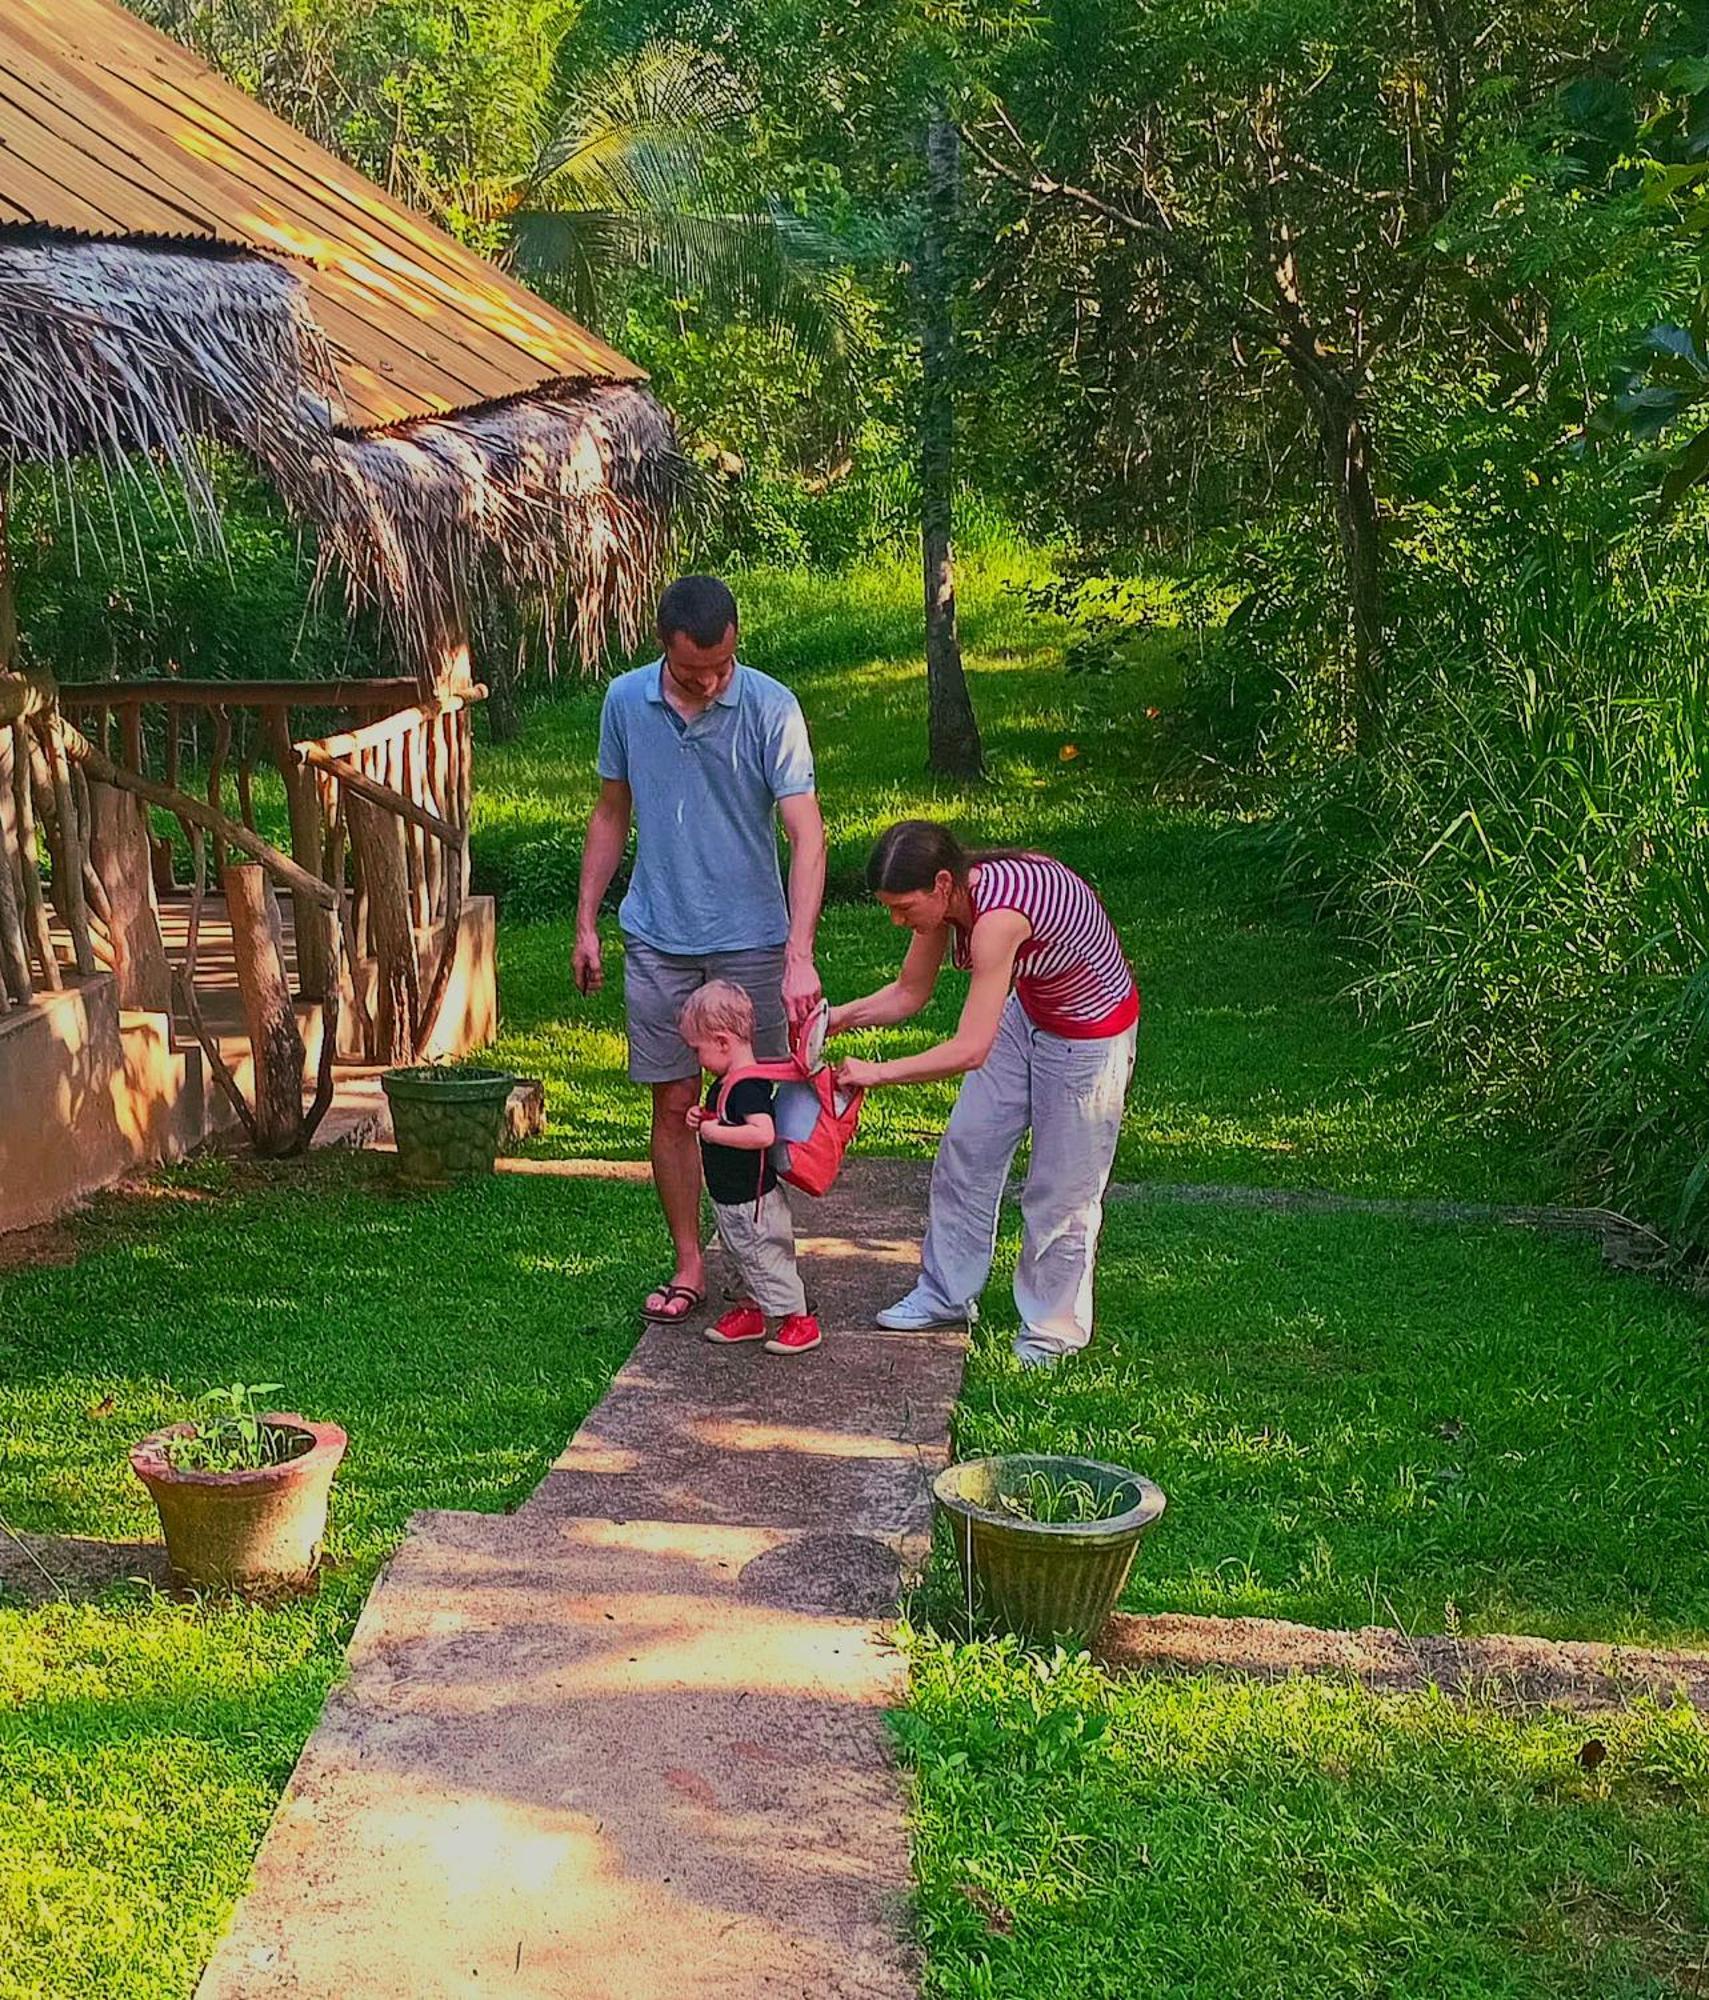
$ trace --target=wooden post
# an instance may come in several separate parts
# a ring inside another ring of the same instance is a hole
[[[437,816],[444,817],[443,794],[443,748],[446,717],[440,714],[427,723],[418,740],[421,765],[418,801]],[[428,922],[436,923],[442,915],[446,852],[440,840],[429,838],[424,841],[424,853]]]
[[[393,759],[392,787],[417,806],[422,804],[419,762],[426,734],[424,726],[399,737]],[[428,843],[419,826],[411,824],[405,828],[412,907],[412,920],[419,929],[425,927],[430,920],[425,851]]]
[[[231,741],[231,721],[226,709],[221,705],[214,710],[215,738],[209,767],[207,797],[210,807],[223,817],[223,779],[224,767]],[[225,871],[225,843],[216,827],[212,833],[212,857],[215,876],[222,879]]]
[[[467,898],[470,881],[470,836],[472,813],[472,783],[473,737],[472,710],[466,701],[458,706],[455,719],[456,763],[456,809],[453,817],[461,835],[461,845],[457,859],[460,895]]]
[[[12,737],[10,729],[0,729],[0,983],[8,1000],[18,1002],[30,997],[33,990],[21,903],[22,890],[11,783]],[[26,858],[26,865],[34,867],[33,857]]]
[[[345,807],[358,874],[365,896],[370,942],[377,969],[377,999],[370,1059],[396,1065],[414,1062],[420,1012],[419,974],[412,917],[403,820],[345,788]]]
[[[32,775],[32,743],[28,725],[20,720],[11,725],[15,839],[19,858],[26,936],[36,955],[43,984],[49,990],[61,990],[62,976],[53,946],[41,888]]]
[[[142,801],[98,781],[89,785],[91,816],[90,859],[106,893],[120,1007],[166,1012],[171,1010],[171,972],[163,941],[154,894],[145,806]]]
[[[285,969],[283,930],[279,910],[265,869],[255,862],[229,865],[221,875],[231,925],[235,966],[254,1062],[253,1106],[256,1149],[265,1156],[279,1157],[300,1151],[304,1143],[303,1081],[305,1053]]]
[[[292,857],[304,871],[321,877],[325,866],[326,831],[319,788],[312,774],[300,766],[292,751],[287,710],[283,705],[269,705],[264,715],[270,750],[286,791]],[[306,998],[324,1001],[328,997],[332,947],[329,915],[305,897],[293,892],[292,903],[299,991]]]
[[[59,738],[56,718],[49,715],[40,734],[49,772],[54,806],[54,823],[51,842],[54,862],[53,885],[55,897],[71,937],[77,971],[82,976],[93,976],[98,969],[89,923],[82,876],[83,855],[67,762]]]

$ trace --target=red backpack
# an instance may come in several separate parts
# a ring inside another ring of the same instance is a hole
[[[834,1185],[846,1152],[858,1128],[864,1093],[860,1088],[841,1088],[822,1058],[829,1004],[824,1002],[790,1035],[791,1053],[787,1059],[750,1064],[727,1072],[722,1079],[715,1112],[722,1122],[731,1088],[745,1079],[760,1079],[775,1084],[773,1115],[778,1138],[769,1153],[780,1180],[813,1196],[823,1196]]]

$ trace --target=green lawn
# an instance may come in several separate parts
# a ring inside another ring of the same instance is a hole
[[[334,1677],[373,1574],[417,1507],[508,1508],[527,1495],[629,1350],[635,1322],[609,1310],[650,1276],[653,1218],[644,1190],[516,1176],[440,1197],[394,1197],[373,1162],[347,1156],[267,1174],[202,1165],[166,1176],[158,1199],[105,1203],[77,1229],[84,1251],[75,1265],[14,1274],[0,1281],[0,1517],[15,1528],[120,1539],[155,1535],[152,1509],[126,1466],[126,1448],[213,1382],[279,1380],[290,1407],[339,1417],[353,1438],[336,1490],[328,1581],[316,1601],[268,1610],[180,1606],[140,1588],[119,1586],[98,1600],[0,1609],[0,1997],[184,2000],[235,1897],[280,1791]]]
[[[1655,2000],[1698,1992],[1709,1953],[1709,1740],[1693,1715],[1641,1707],[1589,1724],[1556,1715],[1518,1717],[1432,1695],[1380,1698],[1325,1681],[1266,1686],[1207,1676],[1112,1683],[1082,1661],[1038,1662],[998,1645],[956,1648],[920,1643],[914,1650],[914,1700],[897,1729],[916,1780],[916,1861],[928,2000],[1357,2000]],[[1592,1736],[1608,1751],[1593,1773],[1579,1759]]]
[[[977,841],[1038,843],[1085,870],[1104,890],[1135,963],[1147,1001],[1138,1076],[1117,1171],[1119,1176],[1524,1200],[1558,1191],[1524,1135],[1469,1134],[1459,1126],[1449,1081],[1407,1068],[1340,998],[1352,971],[1317,934],[1264,912],[1262,866],[1240,826],[1158,792],[1145,704],[1168,680],[1167,640],[1159,640],[1154,676],[1065,674],[1063,626],[1026,608],[1017,587],[1038,571],[1020,559],[989,557],[971,566],[962,591],[968,670],[985,729],[992,781],[969,791],[926,776],[915,577],[900,569],[830,579],[771,574],[742,581],[746,658],[796,687],[812,725],[832,846],[832,900],[822,931],[821,968],[834,998],[887,979],[900,957],[899,937],[859,890],[865,855],[876,833],[897,816],[948,817]],[[484,751],[475,843],[477,875],[534,913],[564,912],[557,922],[506,922],[501,936],[506,1060],[549,1083],[554,1131],[541,1151],[635,1156],[645,1149],[644,1099],[621,1082],[620,943],[608,919],[608,989],[594,1001],[569,993],[570,912],[583,823],[597,784],[593,768],[600,690],[593,686],[538,707],[521,742]],[[930,1152],[952,1094],[948,1086],[880,1096],[871,1107],[865,1143],[883,1151]],[[948,1028],[961,985],[949,976],[930,1015],[868,1045],[907,1050]]]

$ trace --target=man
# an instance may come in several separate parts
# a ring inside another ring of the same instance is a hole
[[[656,615],[662,659],[614,678],[603,705],[598,760],[601,792],[590,818],[580,876],[573,975],[584,995],[604,983],[597,913],[635,824],[637,857],[618,918],[626,941],[625,996],[630,1078],[652,1090],[651,1159],[656,1190],[675,1249],[675,1270],[646,1300],[642,1315],[656,1324],[685,1320],[705,1301],[706,1275],[700,1224],[700,1158],[687,1113],[698,1102],[701,1067],[676,1027],[683,1002],[706,980],[725,979],[747,990],[755,1005],[757,1053],[768,1060],[787,1054],[788,1026],[810,1014],[822,996],[813,950],[826,873],[826,843],[805,722],[797,699],[785,686],[737,661],[738,607],[726,584],[711,577],[689,575],[665,590]],[[779,870],[776,823],[780,817],[791,848],[787,900]]]

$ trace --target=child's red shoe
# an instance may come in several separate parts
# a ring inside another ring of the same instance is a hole
[[[775,1336],[765,1342],[765,1351],[776,1354],[793,1355],[811,1350],[821,1344],[822,1336],[817,1319],[809,1314],[795,1314],[788,1317],[781,1323]]]
[[[754,1303],[746,1302],[734,1307],[705,1329],[704,1338],[716,1344],[735,1344],[764,1337],[766,1330],[765,1317]]]

